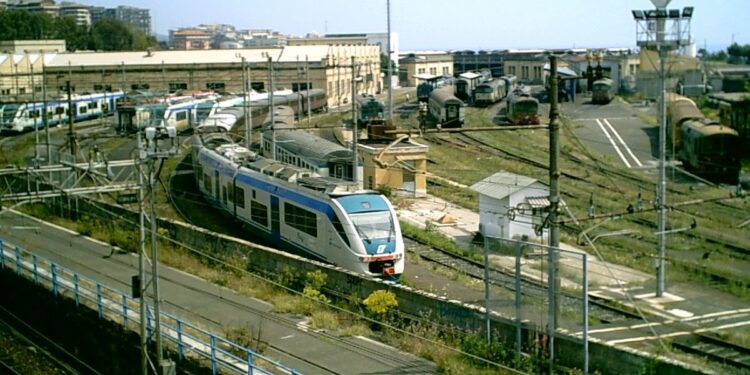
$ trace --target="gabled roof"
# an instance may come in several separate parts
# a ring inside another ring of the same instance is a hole
[[[476,183],[470,187],[472,190],[495,199],[502,199],[528,187],[536,183],[547,185],[536,179],[508,172],[502,171],[490,176]]]

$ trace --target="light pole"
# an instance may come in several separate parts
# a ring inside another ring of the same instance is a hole
[[[358,120],[356,104],[356,93],[357,83],[362,80],[357,74],[356,70],[358,66],[355,62],[355,57],[351,56],[351,67],[352,71],[351,86],[352,94],[351,98],[352,104],[352,159],[352,181],[358,184],[358,137],[359,133],[358,128]]]
[[[392,84],[392,66],[391,53],[392,55],[391,46],[391,33],[390,10],[390,0],[387,0],[387,69],[387,73],[386,77],[388,86],[388,105],[387,120],[392,121],[393,107]]]
[[[658,51],[660,63],[659,78],[660,97],[659,106],[659,181],[657,187],[658,228],[657,233],[658,244],[656,264],[657,278],[655,296],[660,298],[665,291],[666,222],[666,175],[665,171],[666,145],[666,60],[669,51],[675,50],[690,43],[690,22],[694,8],[689,6],[682,10],[666,8],[671,0],[650,0],[656,8],[651,10],[633,10],[632,14],[636,22],[636,39],[639,47]],[[680,129],[673,129],[674,133]]]

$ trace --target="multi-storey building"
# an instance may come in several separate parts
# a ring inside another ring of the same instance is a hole
[[[131,27],[142,31],[147,35],[151,35],[151,17],[149,9],[144,9],[127,6],[119,6],[116,8],[90,7],[91,21],[93,23],[106,18],[115,19],[120,21]]]
[[[52,0],[12,0],[7,3],[7,9],[12,10],[23,10],[31,12],[44,12],[49,14],[53,17],[57,17],[59,15],[59,11],[60,7]]]
[[[75,19],[77,25],[88,28],[90,27],[92,22],[91,17],[90,7],[86,5],[79,4],[71,2],[62,2],[60,5],[60,9],[59,13],[60,17],[69,17]]]

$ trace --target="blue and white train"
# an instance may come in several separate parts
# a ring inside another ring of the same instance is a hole
[[[223,210],[256,232],[266,241],[277,247],[367,275],[397,281],[404,269],[404,244],[395,210],[385,197],[373,191],[359,189],[355,183],[332,178],[312,177],[310,171],[259,156],[234,142],[227,133],[215,133],[193,135],[193,157],[196,180],[201,192],[211,204]]]
[[[4,132],[19,133],[37,128],[44,128],[43,114],[45,107],[45,102],[35,102],[33,103],[8,103],[0,104],[0,130]],[[116,101],[120,100],[125,97],[122,91],[99,93],[72,96],[71,101],[73,108],[74,121],[82,121],[101,117],[114,112]],[[66,97],[46,102],[47,120],[47,125],[52,126],[68,122],[68,102]]]

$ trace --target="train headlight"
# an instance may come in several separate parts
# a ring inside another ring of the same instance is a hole
[[[173,126],[169,126],[165,129],[167,130],[167,134],[170,139],[172,139],[176,138],[177,131],[175,127]]]

